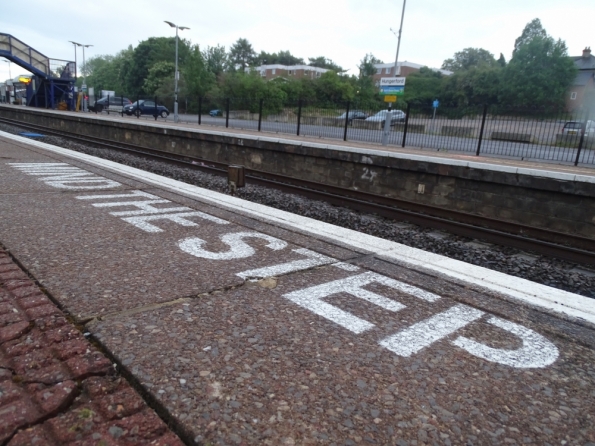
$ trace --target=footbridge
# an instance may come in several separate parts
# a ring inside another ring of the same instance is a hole
[[[31,82],[26,84],[26,104],[30,106],[48,108],[67,107],[72,110],[74,106],[73,88],[76,77],[76,66],[75,62],[50,58],[9,34],[0,33],[0,56],[18,65],[24,69],[32,73]]]

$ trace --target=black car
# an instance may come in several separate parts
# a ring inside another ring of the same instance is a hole
[[[347,119],[348,119],[348,124],[351,125],[353,120],[356,119],[366,120],[369,116],[368,114],[362,111],[356,110],[352,110],[354,111],[349,111]],[[345,120],[346,118],[347,112],[342,114],[336,119]]]
[[[160,116],[165,119],[170,113],[168,109],[162,105],[156,105],[155,101],[149,100],[139,100],[131,104],[124,106],[124,112],[128,115],[134,115],[138,116],[143,115]]]
[[[96,100],[94,104],[88,107],[90,111],[101,113],[104,110],[108,110],[112,109],[115,111],[120,112],[122,107],[131,104],[131,100],[125,97],[119,96],[111,96],[107,97],[103,97],[100,99]],[[107,102],[109,98],[109,103]]]

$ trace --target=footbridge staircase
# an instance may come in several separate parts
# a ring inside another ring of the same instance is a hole
[[[0,56],[32,73],[31,82],[26,83],[26,105],[31,106],[56,109],[59,104],[65,104],[70,109],[74,109],[74,85],[76,78],[76,66],[75,62],[49,58],[10,34],[0,33]]]

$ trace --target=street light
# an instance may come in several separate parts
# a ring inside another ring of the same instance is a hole
[[[403,25],[404,14],[405,10],[406,0],[403,0],[403,6],[401,18],[400,27],[398,33],[398,42],[395,61],[394,70],[394,76],[397,77],[397,67],[398,61],[401,36]],[[391,30],[392,32],[392,27]]]
[[[76,46],[82,47],[83,55],[83,68],[85,64],[85,48],[91,47],[94,45],[86,44],[82,44],[72,41],[68,41],[74,44],[75,46],[75,67],[76,65]],[[87,106],[85,98],[86,84],[86,77],[84,72],[82,68],[81,71],[83,75],[83,82],[82,86],[83,94],[83,111],[87,111]],[[76,74],[76,67],[75,69],[75,76]]]
[[[392,110],[391,112],[392,103],[388,103],[388,113],[386,117],[385,122],[384,130],[382,140],[382,145],[387,145],[390,132],[390,124],[392,121]],[[394,76],[397,77],[398,75],[398,61],[401,36],[403,25],[404,14],[405,10],[406,0],[403,0],[403,6],[400,26],[398,34],[398,42],[395,61],[394,68]],[[391,32],[395,33],[394,32],[391,27]]]
[[[173,23],[168,21],[163,21],[172,27],[176,29],[175,56],[175,71],[174,102],[174,122],[179,122],[178,109],[178,81],[179,77],[178,66],[178,30],[185,30],[190,28],[182,26],[179,26]]]

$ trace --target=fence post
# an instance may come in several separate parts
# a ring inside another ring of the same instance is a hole
[[[154,99],[154,105],[155,103],[154,110],[154,118],[156,121],[158,117],[157,100],[157,96],[155,96]]]
[[[346,116],[344,126],[344,131],[343,140],[346,141],[347,141],[347,133],[349,120],[350,102],[349,100],[347,103],[346,112]]]
[[[584,138],[586,130],[587,118],[588,117],[587,113],[585,113],[583,121],[581,125],[581,134],[577,151],[577,155],[575,160],[574,165],[577,166],[579,161],[582,148],[584,142]]]
[[[230,102],[230,98],[227,98],[226,101],[226,128],[230,127],[229,126],[229,118]]]
[[[406,112],[405,123],[404,127],[402,143],[402,147],[404,148],[406,144],[406,139],[408,127],[408,123],[410,114],[411,105],[409,102],[407,105]]]
[[[202,98],[203,97],[199,96],[198,101],[198,124],[201,125],[201,121],[202,107]]]
[[[302,102],[301,98],[298,102],[298,108],[297,127],[297,136],[301,135],[300,134],[301,118],[302,106]]]
[[[488,106],[486,103],[484,106],[482,120],[480,132],[479,137],[478,144],[476,152],[476,156],[479,156],[482,142],[486,119]]]
[[[259,102],[259,116],[258,125],[258,129],[259,133],[261,130],[262,116],[263,108],[263,104],[264,100],[262,97]]]

